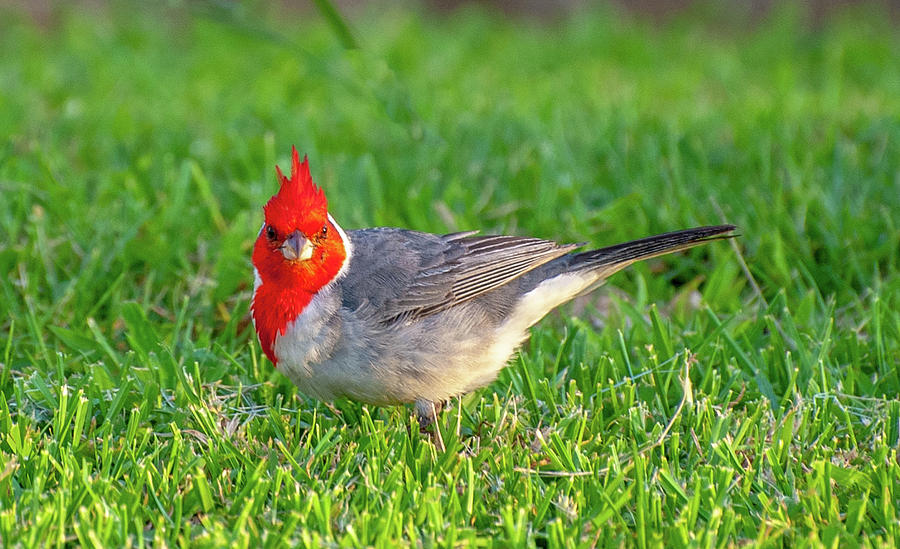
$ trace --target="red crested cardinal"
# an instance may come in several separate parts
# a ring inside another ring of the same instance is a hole
[[[326,401],[342,397],[377,405],[413,403],[421,426],[429,424],[445,400],[490,384],[527,337],[529,328],[556,307],[603,284],[609,276],[635,262],[732,236],[733,225],[701,227],[663,234],[595,250],[573,253],[579,245],[518,236],[476,236],[476,231],[439,235],[396,228],[342,229],[328,211],[325,193],[313,183],[306,158],[302,163],[293,148],[290,179],[276,167],[281,189],[264,205],[264,221],[252,252],[255,280],[251,313],[263,353],[307,395]]]

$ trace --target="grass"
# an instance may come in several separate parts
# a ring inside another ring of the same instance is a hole
[[[900,541],[900,274],[900,34],[879,11],[849,11],[813,29],[788,10],[757,26],[712,26],[698,13],[655,26],[603,9],[551,23],[510,21],[473,9],[438,18],[414,10],[373,12],[340,31],[306,12],[283,12],[263,6],[170,4],[164,6],[118,5],[90,14],[59,6],[40,23],[7,9],[0,16],[0,195],[0,539],[4,546],[495,546],[896,546]],[[332,408],[304,397],[263,359],[248,319],[249,251],[261,219],[261,206],[275,189],[274,164],[287,165],[291,144],[306,154],[338,220],[347,228],[392,224],[435,232],[478,228],[603,245],[679,228],[728,220],[741,227],[741,238],[636,266],[590,297],[547,318],[495,384],[455,402],[439,421],[447,452],[415,433],[409,408],[378,408],[338,401]]]

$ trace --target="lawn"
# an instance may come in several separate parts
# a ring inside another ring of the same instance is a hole
[[[545,22],[506,18],[477,7],[435,16],[420,8],[365,10],[348,19],[351,36],[309,11],[252,4],[161,2],[54,8],[37,19],[0,7],[0,545],[9,546],[534,546],[898,546],[900,525],[900,30],[878,9],[853,9],[813,25],[790,8],[755,23],[702,10],[654,23],[607,8]],[[453,402],[439,421],[446,452],[418,433],[410,407],[378,408],[340,400],[331,407],[304,397],[264,359],[247,316],[253,280],[249,257],[267,199],[276,189],[274,166],[287,167],[292,144],[305,154],[337,220],[347,229],[387,224],[437,232],[477,229],[604,245],[700,224],[735,223],[741,237],[635,266],[538,325],[523,351],[491,386]]]

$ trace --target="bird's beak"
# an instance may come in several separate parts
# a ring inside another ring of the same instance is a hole
[[[299,231],[293,231],[285,240],[280,248],[285,259],[291,261],[304,261],[312,258],[313,248],[312,242],[308,239]]]

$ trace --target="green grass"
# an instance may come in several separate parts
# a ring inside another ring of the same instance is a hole
[[[175,3],[150,9],[131,3],[89,14],[59,7],[41,24],[10,11],[0,13],[0,494],[0,540],[4,546],[413,546],[896,546],[900,541],[900,270],[900,35],[881,12],[860,10],[812,28],[790,12],[758,25],[709,25],[697,14],[655,26],[604,10],[544,25],[467,10],[443,18],[390,10],[352,19],[345,31],[309,13],[212,4],[192,12]],[[440,452],[413,428],[410,408],[375,408],[341,401],[330,407],[305,398],[263,359],[248,319],[250,252],[265,201],[275,189],[274,164],[287,165],[292,143],[309,156],[315,179],[326,188],[335,217],[347,228],[392,224],[430,231],[481,229],[604,245],[688,226],[728,221],[741,226],[741,238],[633,267],[604,289],[540,323],[523,353],[493,385],[455,402],[439,422],[448,451]]]

